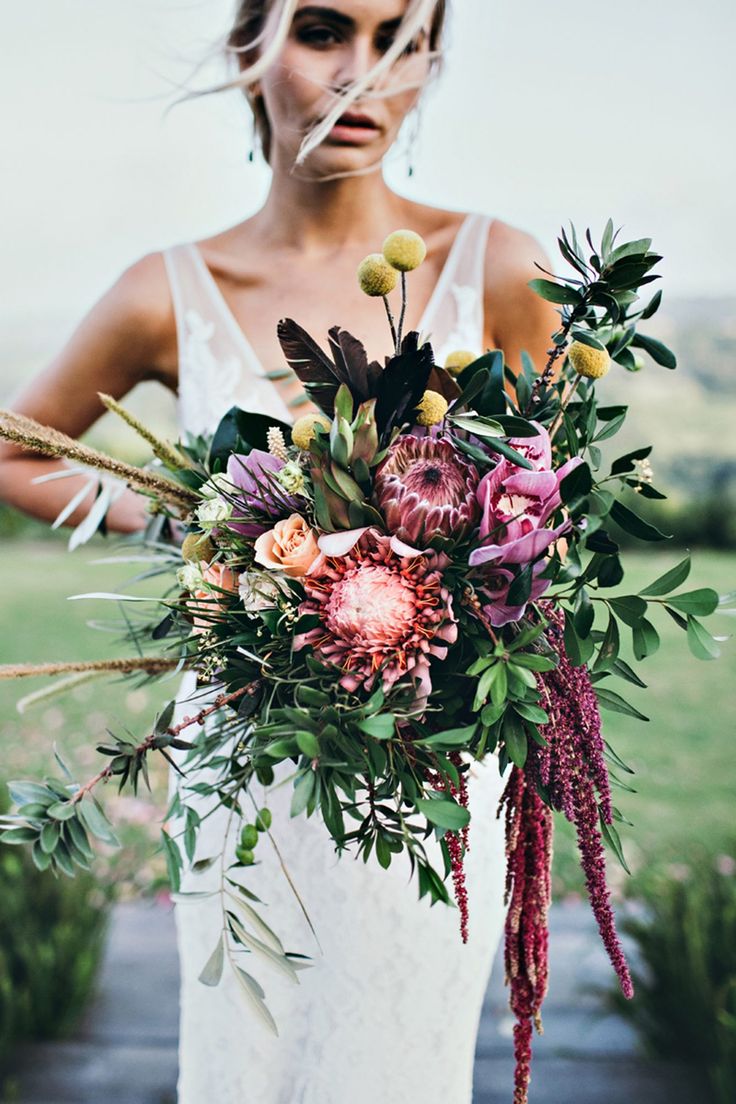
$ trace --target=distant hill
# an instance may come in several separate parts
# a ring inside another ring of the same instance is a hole
[[[665,300],[657,313],[641,330],[666,342],[676,354],[679,363],[675,372],[664,369],[645,356],[646,366],[641,372],[611,371],[600,391],[612,402],[626,402],[631,408],[627,423],[614,443],[617,453],[624,451],[623,445],[647,442],[655,445],[651,459],[657,486],[676,499],[726,494],[736,499],[736,298],[676,298]]]

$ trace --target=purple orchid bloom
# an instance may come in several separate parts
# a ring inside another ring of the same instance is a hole
[[[471,566],[493,563],[524,564],[536,560],[562,535],[569,530],[571,523],[568,518],[555,528],[547,528],[546,523],[562,503],[559,488],[564,477],[582,462],[580,457],[573,458],[556,470],[551,469],[552,455],[551,444],[547,430],[533,421],[539,432],[535,437],[510,439],[512,447],[527,458],[533,466],[531,470],[521,468],[504,457],[479,482],[477,496],[482,512],[478,535],[483,544],[470,553],[469,562]]]
[[[284,466],[284,460],[263,450],[253,449],[249,454],[234,454],[229,457],[227,468],[227,478],[236,489],[233,493],[233,516],[228,522],[228,527],[248,537],[257,537],[271,527],[267,522],[263,524],[256,520],[245,520],[252,513],[276,520],[298,511],[303,504],[303,500],[289,493],[276,481],[276,475]]]
[[[507,597],[514,575],[510,570],[500,567],[492,567],[484,574],[482,586],[478,588],[477,593],[481,601],[486,600],[482,607],[482,612],[492,627],[498,627],[520,620],[526,611],[528,603],[536,600],[546,591],[550,584],[550,580],[539,578],[546,566],[542,561],[533,566],[533,579],[529,597],[523,605],[511,606],[507,604]]]

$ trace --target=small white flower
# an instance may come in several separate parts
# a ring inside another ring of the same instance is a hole
[[[194,563],[185,563],[176,573],[177,580],[182,589],[191,592],[195,590],[200,589],[203,581],[201,571],[198,565]]]
[[[284,488],[289,494],[301,494],[304,489],[304,474],[299,464],[295,460],[290,460],[276,473],[276,479]]]
[[[219,473],[210,477],[210,479],[201,486],[200,493],[207,498],[211,498],[219,496],[223,494],[230,495],[236,490],[235,486],[228,478],[226,473]]]
[[[226,522],[231,516],[233,512],[233,507],[231,503],[220,497],[207,498],[196,510],[198,520],[203,529],[207,530],[219,524]]]
[[[261,610],[278,606],[280,598],[284,597],[284,592],[274,577],[262,572],[250,570],[240,574],[238,579],[239,587],[239,595],[246,612],[253,613]]]

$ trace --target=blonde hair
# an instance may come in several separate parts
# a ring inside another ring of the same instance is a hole
[[[232,27],[217,48],[231,62],[263,48],[255,60],[229,79],[199,91],[190,91],[182,98],[187,99],[238,88],[242,90],[250,105],[265,158],[269,161],[271,145],[271,129],[262,96],[253,93],[252,87],[274,62],[286,41],[299,0],[238,0],[236,14]],[[360,96],[367,92],[376,97],[397,94],[396,86],[387,92],[372,91],[375,84],[397,61],[422,28],[429,22],[430,79],[437,75],[442,66],[442,52],[440,45],[447,17],[447,0],[410,0],[391,44],[377,63],[368,72],[335,95],[335,102],[324,117],[303,137],[294,165],[300,165],[329,132],[336,121]],[[427,81],[413,81],[402,85],[400,90],[423,87]]]

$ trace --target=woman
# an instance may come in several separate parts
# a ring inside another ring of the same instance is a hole
[[[370,357],[382,360],[388,349],[386,316],[357,288],[356,267],[395,228],[408,227],[423,235],[429,249],[424,264],[411,275],[407,325],[430,336],[439,362],[454,348],[502,347],[515,370],[523,348],[540,364],[558,319],[553,308],[532,293],[526,283],[548,259],[533,237],[497,219],[417,204],[393,192],[382,178],[381,163],[440,62],[447,5],[438,0],[242,0],[227,44],[241,71],[228,86],[243,86],[252,108],[261,144],[273,174],[268,198],[256,215],[210,238],[146,255],[129,267],[86,316],[54,362],[17,400],[15,409],[78,436],[102,413],[97,391],[121,397],[143,379],[157,379],[179,394],[181,430],[207,431],[233,402],[289,421],[308,409],[297,378],[285,376],[275,330],[278,318],[290,314],[318,338],[337,322],[363,340]],[[469,786],[472,823],[466,866],[471,931],[468,944],[460,943],[456,910],[418,900],[407,866],[395,860],[388,870],[335,855],[318,817],[288,820],[289,787],[275,784],[256,798],[274,810],[280,855],[263,847],[246,883],[261,899],[287,950],[312,956],[296,987],[282,977],[262,978],[280,1036],[269,1035],[250,1013],[235,973],[227,969],[219,986],[209,989],[197,980],[222,926],[219,898],[180,900],[176,912],[182,969],[179,1104],[324,1104],[411,1101],[460,1104],[471,1099],[474,1048],[481,1006],[503,921],[504,843],[495,811],[503,785],[494,756],[473,766]],[[0,455],[0,496],[30,513],[52,520],[72,495],[71,479],[33,485],[32,477],[57,465],[5,447]],[[138,497],[127,491],[110,510],[109,528],[128,533],[140,529],[146,514]],[[223,819],[216,814],[205,821],[196,860],[222,849]],[[216,890],[222,884],[214,868],[184,877],[183,890]],[[283,860],[314,926],[313,936],[280,864]],[[75,525],[84,515],[87,501],[66,522]]]

